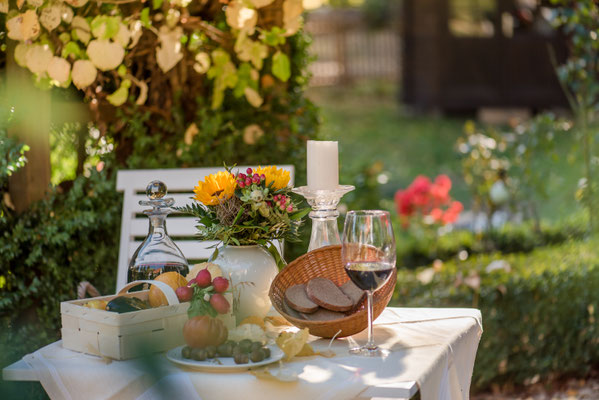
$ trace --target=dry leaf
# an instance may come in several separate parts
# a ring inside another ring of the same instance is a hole
[[[256,143],[264,134],[264,132],[260,126],[256,124],[252,124],[247,126],[246,126],[243,133],[243,139],[246,144],[252,145]]]
[[[9,1],[7,0],[0,0],[0,13],[8,13],[9,7]]]
[[[62,20],[66,22],[67,23],[71,23],[72,19],[73,19],[74,13],[71,7],[66,4],[62,3],[60,6]]]
[[[249,34],[253,34],[256,26],[258,16],[256,11],[250,8],[244,6],[242,2],[238,1],[232,1],[227,6],[225,11],[227,23],[230,27],[240,30]]]
[[[27,0],[27,4],[35,8],[41,7],[44,3],[44,0]]]
[[[162,26],[159,33],[160,47],[156,47],[156,59],[158,64],[162,71],[166,73],[176,65],[183,57],[182,46],[180,40],[183,34],[182,28],[178,27],[173,30],[169,30],[166,26]]]
[[[39,35],[41,29],[36,12],[33,10],[29,10],[24,13],[18,15],[6,21],[7,34],[9,38],[19,41],[25,41],[33,39]]]
[[[283,4],[283,24],[286,31],[284,36],[289,36],[297,32],[301,26],[301,15],[303,11],[303,7],[302,0],[286,0]]]
[[[285,353],[285,360],[290,360],[299,353],[304,347],[309,337],[309,330],[305,328],[296,332],[282,332],[276,340],[276,343],[281,350]]]
[[[37,45],[33,45],[28,49],[26,57],[26,65],[28,69],[32,72],[36,74],[41,74],[47,71],[47,69],[53,57],[53,54],[48,45],[39,45],[35,44]]]
[[[273,0],[250,0],[253,5],[257,8],[261,8],[269,5],[273,3],[275,1]]]
[[[256,90],[253,89],[247,86],[244,90],[244,94],[246,98],[246,99],[252,106],[256,108],[260,107],[263,103],[263,99]],[[245,136],[244,139],[245,141]]]
[[[196,72],[200,74],[203,74],[207,72],[210,67],[211,63],[210,56],[208,53],[204,52],[199,52],[195,57],[196,62],[193,67]]]
[[[53,57],[48,66],[47,72],[51,79],[55,80],[62,85],[68,81],[71,67],[70,63],[66,60],[60,57]]]
[[[121,23],[119,25],[119,30],[114,38],[115,42],[119,43],[124,49],[128,46],[131,36],[131,34],[129,30],[125,24]]]
[[[91,61],[87,60],[77,60],[73,65],[72,71],[71,75],[75,86],[80,89],[83,89],[87,87],[95,81],[97,74],[97,69]]]
[[[197,135],[199,133],[199,129],[195,123],[193,123],[189,125],[189,126],[186,130],[184,136],[184,140],[185,144],[190,145],[191,145],[193,141],[193,137]]]
[[[54,5],[43,8],[39,20],[42,25],[49,31],[51,31],[60,25],[61,21],[61,7],[57,5]]]
[[[81,7],[87,3],[89,1],[87,0],[63,0],[67,3],[72,6],[76,8]]]
[[[27,53],[32,45],[24,43],[20,43],[16,45],[14,55],[15,60],[19,66],[24,67],[26,67],[27,63]]]
[[[125,50],[119,44],[106,39],[95,39],[88,44],[86,52],[93,64],[101,71],[106,71],[116,69],[121,63],[125,55]]]
[[[74,30],[75,34],[80,42],[86,44],[90,41],[91,37],[91,29],[87,21],[83,17],[79,16],[75,16],[72,20],[71,25],[72,29]]]

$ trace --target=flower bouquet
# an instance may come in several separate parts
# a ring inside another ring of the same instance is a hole
[[[234,173],[231,168],[209,175],[194,188],[196,203],[177,209],[198,218],[197,228],[199,240],[216,240],[226,245],[260,245],[268,248],[279,264],[282,260],[273,242],[277,240],[297,241],[302,218],[309,212],[310,208],[300,209],[290,196],[291,189],[288,185],[290,180],[290,172],[274,166],[259,167],[255,169],[249,168],[244,173],[240,172]]]

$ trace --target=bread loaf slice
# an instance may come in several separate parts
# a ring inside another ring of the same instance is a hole
[[[342,313],[328,310],[320,307],[317,311],[311,314],[300,313],[304,319],[312,321],[328,321],[337,319],[345,317],[346,315]]]
[[[366,295],[366,292],[358,287],[350,280],[344,284],[339,287],[343,293],[351,299],[353,303],[353,309],[360,304]]]
[[[351,310],[353,307],[353,301],[340,290],[331,280],[319,277],[315,277],[309,281],[306,286],[306,293],[310,300],[322,307],[332,311],[337,311],[342,312]]]
[[[297,311],[305,313],[312,313],[318,310],[318,305],[311,301],[306,294],[306,285],[302,284],[298,284],[290,287],[285,291],[285,300],[290,307]]]

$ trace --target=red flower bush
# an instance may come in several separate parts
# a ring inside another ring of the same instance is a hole
[[[455,222],[458,218],[460,213],[463,209],[463,205],[458,201],[454,201],[449,194],[452,184],[450,178],[445,175],[438,175],[432,183],[427,176],[418,175],[406,190],[398,190],[395,195],[395,201],[398,213],[401,219],[403,227],[407,227],[411,218],[418,216],[423,219],[424,223],[445,225]]]

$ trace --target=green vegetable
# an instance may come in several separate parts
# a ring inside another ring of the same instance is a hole
[[[110,301],[106,306],[106,310],[112,312],[123,313],[137,311],[142,310],[150,308],[145,302],[140,299],[135,297],[131,297],[119,296]]]

